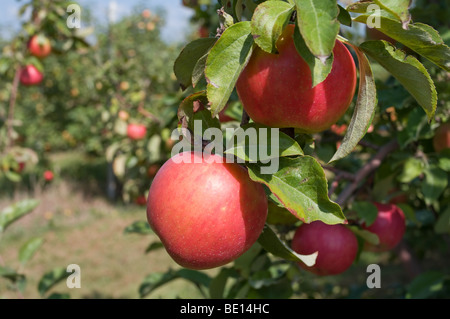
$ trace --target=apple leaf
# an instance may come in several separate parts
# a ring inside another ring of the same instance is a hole
[[[236,21],[242,21],[242,17],[245,16],[251,17],[253,13],[257,7],[257,2],[253,0],[221,0],[222,7],[224,8],[227,13],[231,14]]]
[[[376,29],[406,46],[420,55],[426,58],[441,68],[447,71],[450,71],[450,49],[444,42],[437,31],[430,26],[422,23],[410,23],[407,30],[403,29],[402,23],[382,13],[378,18],[380,27]],[[354,21],[362,23],[367,23],[368,15],[361,15],[353,19]]]
[[[446,208],[443,212],[440,212],[437,220],[434,226],[434,231],[438,234],[450,234],[450,206],[447,206],[447,210]]]
[[[308,65],[311,71],[312,87],[314,87],[318,84],[325,80],[328,75],[331,71],[333,62],[333,54],[331,54],[329,58],[324,63],[314,56],[308,48],[297,26],[295,28],[293,37],[295,46],[297,51],[303,59]]]
[[[258,239],[258,243],[267,251],[276,256],[284,259],[296,262],[302,262],[309,267],[314,266],[318,253],[318,252],[308,255],[302,255],[297,253],[287,246],[276,234],[271,228],[271,227],[266,224],[264,227],[262,232]]]
[[[234,154],[235,156],[248,162],[256,162],[258,161],[265,162],[271,159],[286,156],[303,155],[303,151],[297,142],[286,134],[278,130],[280,129],[266,127],[260,124],[254,123],[250,123],[238,128],[237,128],[227,141],[227,148],[224,154]]]
[[[413,56],[408,56],[402,51],[397,49],[388,42],[382,40],[378,41],[369,41],[362,43],[359,47],[367,54],[376,61],[394,76],[415,99],[422,107],[428,116],[428,119],[431,120],[435,112],[437,104],[437,93],[433,81],[426,68]]]
[[[345,135],[340,146],[329,162],[336,161],[350,154],[364,136],[369,128],[374,116],[377,104],[376,87],[370,64],[364,53],[359,48],[352,45],[355,50],[359,63],[359,75],[360,73],[358,96],[351,120],[349,124]]]
[[[147,221],[136,221],[131,224],[124,229],[124,234],[131,234],[131,233],[143,235],[153,234],[154,233],[149,224]]]
[[[184,279],[196,285],[201,291],[203,293],[202,287],[208,288],[211,281],[211,278],[205,273],[198,271],[189,269],[185,269],[173,270],[171,269],[164,273],[152,273],[145,277],[139,288],[139,293],[141,298],[145,297],[159,287],[172,281],[179,278]]]
[[[446,189],[448,185],[448,181],[447,174],[437,166],[433,165],[424,170],[425,178],[424,182],[422,182],[421,187],[422,193],[425,201],[428,205],[437,200]]]
[[[295,6],[286,2],[278,1],[268,1],[259,5],[254,12],[251,22],[251,30],[256,44],[263,50],[270,53],[277,53],[276,43],[283,30],[288,23],[294,10]]]
[[[380,6],[382,8],[394,15],[400,20],[404,29],[407,29],[407,26],[411,19],[411,16],[409,12],[409,6],[411,1],[409,0],[375,0],[374,2]]]
[[[14,204],[3,209],[0,213],[0,235],[9,226],[14,222],[24,216],[33,211],[38,205],[39,201],[32,199],[28,199],[26,200],[22,200]]]
[[[339,12],[338,17],[337,17],[339,22],[344,25],[351,27],[352,23],[352,19],[350,13],[344,8],[338,4]]]
[[[373,203],[369,202],[353,202],[352,205],[352,210],[356,211],[358,218],[359,216],[360,221],[364,222],[366,226],[370,226],[375,220],[378,214],[378,210],[376,206]]]
[[[201,70],[201,62],[199,61],[204,61],[209,51],[216,41],[216,38],[201,38],[188,43],[182,50],[177,58],[174,63],[174,72],[176,77],[179,82],[182,89],[184,90],[191,85],[195,85],[199,78],[199,72],[202,76],[203,70]],[[197,80],[193,84],[193,79]],[[202,68],[204,69],[204,63]]]
[[[294,158],[283,157],[279,159],[279,166],[278,171],[273,174],[265,174],[260,171],[264,168],[259,164],[255,164],[251,163],[247,164],[249,171],[249,175],[252,180],[265,184],[278,199],[294,216],[307,223],[317,220],[321,220],[325,223],[330,224],[347,223],[346,219],[339,205],[331,201],[328,196],[328,190],[327,181],[323,169],[317,161],[312,156],[302,156]]]
[[[25,265],[33,256],[39,248],[40,248],[44,241],[43,238],[33,238],[29,240],[22,246],[21,247],[19,251],[19,260],[22,265]]]
[[[349,226],[349,229],[357,236],[361,238],[365,241],[373,245],[378,245],[379,243],[379,238],[376,234],[362,228],[358,226]]]
[[[325,62],[327,58],[331,55],[335,44],[336,37],[340,28],[340,24],[337,18],[339,14],[339,9],[336,1],[332,0],[313,1],[307,0],[294,0],[297,11],[297,23],[301,34],[307,46],[313,55],[317,57],[320,61]]]
[[[215,116],[223,109],[228,101],[237,81],[238,77],[250,58],[253,48],[254,41],[251,32],[251,26],[249,21],[245,21],[236,23],[225,30],[219,39],[212,48],[208,56],[206,63],[205,74],[207,82],[207,95],[211,109],[212,115]]]
[[[65,279],[71,274],[67,272],[65,268],[59,267],[55,268],[50,271],[46,272],[41,278],[38,284],[38,290],[41,296],[43,296],[54,286]]]

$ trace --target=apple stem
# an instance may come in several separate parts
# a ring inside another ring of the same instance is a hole
[[[241,127],[249,123],[250,119],[250,118],[246,111],[244,110],[246,109],[243,109],[242,114],[241,121],[240,125]]]

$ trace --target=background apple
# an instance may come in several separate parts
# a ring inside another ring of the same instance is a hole
[[[293,39],[294,25],[288,25],[280,37],[277,44],[279,54],[270,54],[258,48],[254,50],[250,59],[237,81],[236,89],[245,110],[253,121],[269,126],[282,128],[292,127],[307,133],[319,132],[328,129],[333,124],[345,113],[352,101],[355,91],[357,77],[354,60],[345,45],[337,40],[333,52],[334,58],[331,72],[324,81],[313,87],[310,69],[307,64],[298,53],[295,47]]]
[[[142,139],[146,136],[147,130],[145,125],[141,124],[137,124],[130,123],[127,127],[127,135],[130,139],[137,140]]]
[[[20,82],[24,85],[28,86],[35,85],[39,84],[43,79],[43,75],[42,74],[35,66],[30,64],[30,65],[25,66],[20,72]]]
[[[403,212],[399,207],[394,204],[388,204],[374,203],[378,210],[378,214],[375,220],[371,225],[367,226],[363,224],[363,228],[377,235],[380,242],[377,246],[366,242],[365,249],[369,251],[379,252],[393,249],[402,239],[406,229],[405,217]]]
[[[48,181],[52,181],[54,177],[54,175],[52,171],[48,170],[46,170],[43,175],[45,180]]]
[[[435,133],[434,137],[433,138],[433,146],[436,152],[440,152],[445,149],[450,148],[450,121],[439,126]]]
[[[48,56],[51,52],[51,44],[49,39],[42,35],[33,35],[28,43],[28,47],[30,54],[39,58],[44,58]]]
[[[246,170],[237,163],[218,163],[213,161],[224,160],[219,155],[213,155],[202,158],[202,153],[187,152],[173,156],[161,167],[154,179],[149,190],[147,212],[148,221],[151,227],[159,237],[171,257],[181,266],[192,269],[208,269],[224,265],[234,260],[250,248],[257,240],[265,224],[268,209],[267,198],[262,185],[251,180]],[[175,163],[182,158],[181,156],[187,156],[189,163]]]
[[[302,263],[299,263],[300,267],[308,271],[318,275],[334,275],[342,273],[350,267],[354,261],[356,257],[358,249],[358,245],[356,237],[353,232],[341,224],[333,225],[329,225],[319,221],[315,221],[308,224],[303,224],[297,228],[291,244],[294,251],[300,254],[308,255],[317,251],[318,255],[314,266],[309,267]]]

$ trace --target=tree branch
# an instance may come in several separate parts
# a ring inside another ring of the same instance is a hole
[[[380,166],[384,158],[388,156],[392,152],[399,147],[399,146],[396,140],[393,140],[388,143],[380,148],[373,158],[365,165],[354,175],[354,181],[350,184],[341,192],[336,201],[340,205],[342,206],[359,186],[362,181],[372,172]]]

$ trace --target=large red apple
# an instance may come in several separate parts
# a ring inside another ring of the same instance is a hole
[[[49,39],[42,35],[36,35],[32,36],[28,43],[28,47],[30,54],[39,58],[44,58],[48,56],[51,52],[51,44]]]
[[[136,124],[130,123],[127,127],[127,135],[130,139],[137,140],[142,139],[146,136],[147,130],[145,125],[141,124]]]
[[[20,81],[23,85],[30,86],[39,84],[43,79],[43,75],[35,66],[30,64],[21,69],[19,77]]]
[[[333,51],[334,57],[331,72],[324,81],[312,88],[312,81],[311,72],[308,65],[297,52],[293,39],[294,25],[288,25],[280,37],[277,43],[279,54],[268,53],[258,48],[254,50],[249,62],[239,77],[236,87],[238,95],[242,102],[245,110],[254,121],[268,126],[281,128],[292,127],[307,133],[319,132],[328,129],[345,113],[352,101],[355,92],[356,82],[356,70],[354,61],[346,46],[337,40]]]
[[[351,230],[340,224],[334,225],[329,225],[319,221],[315,221],[308,224],[303,224],[297,228],[291,244],[294,251],[303,255],[308,255],[318,251],[318,253],[315,265],[309,267],[302,263],[299,263],[300,267],[308,271],[318,275],[335,275],[345,272],[352,264],[356,257],[358,249],[358,245],[356,237]]]
[[[450,148],[450,121],[439,126],[435,133],[435,135],[433,138],[433,145],[436,152],[440,152],[445,149]]]
[[[392,250],[402,239],[406,229],[405,217],[403,212],[396,204],[388,204],[374,203],[378,210],[378,214],[375,220],[371,225],[367,226],[363,223],[362,227],[367,230],[377,235],[379,239],[379,244],[375,245],[368,243],[365,244],[365,250],[378,252]]]
[[[153,181],[149,191],[147,207],[147,218],[151,227],[159,237],[171,257],[181,266],[192,269],[208,269],[224,265],[234,260],[244,253],[255,243],[263,229],[266,220],[268,208],[267,198],[262,185],[251,180],[243,167],[236,163],[227,163],[218,155],[205,155],[193,152],[186,152],[174,156],[170,159],[160,168]],[[183,158],[189,159],[185,162],[177,163]]]

